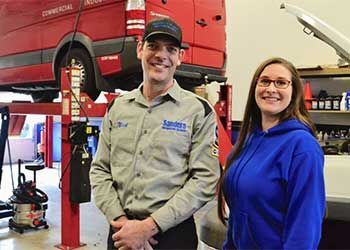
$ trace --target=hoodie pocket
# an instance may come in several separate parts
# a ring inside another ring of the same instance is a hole
[[[243,212],[238,212],[237,217],[236,215],[236,220],[234,223],[234,230],[235,230],[234,234],[235,238],[235,242],[237,246],[238,249],[260,249],[259,245],[255,239],[254,236],[249,218],[247,214]]]

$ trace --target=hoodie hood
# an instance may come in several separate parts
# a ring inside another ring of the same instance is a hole
[[[255,134],[265,134],[265,136],[271,136],[278,135],[290,132],[296,130],[303,130],[313,135],[313,133],[311,129],[305,124],[296,119],[293,118],[293,119],[286,120],[271,128],[266,131],[261,131],[263,130],[259,127],[256,127],[253,132]]]

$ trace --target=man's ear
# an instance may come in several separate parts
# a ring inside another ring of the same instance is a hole
[[[180,66],[185,57],[185,50],[184,49],[180,49],[179,54],[179,59],[177,63],[177,66]]]
[[[142,56],[142,50],[143,44],[140,40],[137,45],[136,51],[137,53],[137,58],[141,60]]]

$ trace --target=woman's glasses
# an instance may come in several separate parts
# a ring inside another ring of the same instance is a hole
[[[286,89],[291,83],[291,81],[286,79],[278,79],[274,80],[267,78],[263,77],[259,77],[257,81],[257,85],[261,87],[269,87],[271,83],[274,83],[274,86],[279,89]]]

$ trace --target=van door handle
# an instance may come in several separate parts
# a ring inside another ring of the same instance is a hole
[[[202,27],[204,27],[208,25],[204,19],[200,19],[195,22],[200,25]]]
[[[217,21],[219,21],[223,18],[222,17],[221,15],[217,15],[213,18]]]

